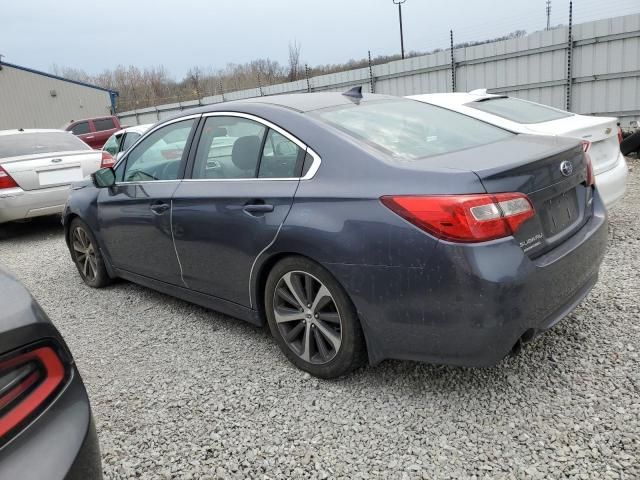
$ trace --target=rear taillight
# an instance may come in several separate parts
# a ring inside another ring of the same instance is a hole
[[[526,220],[534,216],[535,211],[527,196],[521,193],[499,193],[492,194],[457,195],[445,196],[385,196],[380,199],[384,205],[406,220],[436,237],[447,240],[466,243],[486,241],[513,235]]]
[[[106,151],[102,151],[101,169],[102,168],[112,168],[115,164],[115,160],[110,153]]]
[[[584,155],[587,168],[586,182],[587,186],[594,186],[595,184],[595,176],[593,171],[593,167],[591,158],[589,154],[585,152]]]
[[[18,187],[18,186],[14,179],[0,166],[0,189],[14,188]]]
[[[619,143],[622,143],[623,139],[623,133],[621,129],[622,128],[618,126],[618,133],[617,131],[618,139]]]
[[[41,346],[0,361],[0,442],[4,441],[9,433],[47,405],[52,397],[63,383],[65,376],[65,367],[54,349],[49,346]]]

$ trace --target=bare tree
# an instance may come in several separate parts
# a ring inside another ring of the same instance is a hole
[[[289,42],[289,52],[288,75],[288,81],[296,81],[301,76],[300,73],[301,67],[300,63],[301,45],[294,39],[293,43]]]
[[[297,41],[289,42],[289,54],[287,66],[267,58],[258,59],[242,64],[229,63],[223,68],[193,66],[180,81],[172,79],[164,66],[140,68],[135,66],[118,65],[115,69],[108,69],[96,75],[91,75],[82,70],[53,64],[50,68],[51,72],[60,76],[93,84],[119,91],[117,110],[122,111],[199,98],[208,95],[246,89],[298,80],[304,77],[304,63],[301,59],[301,46]],[[366,67],[369,59],[364,57],[337,64],[317,65],[310,69],[310,75],[319,75]],[[496,38],[462,43],[455,46],[457,48],[513,38],[519,38],[527,33],[522,30],[517,30],[504,36]],[[381,56],[371,59],[375,65],[400,59],[400,55]],[[406,56],[411,57],[441,51],[436,49],[429,52],[408,52]]]
[[[203,75],[202,69],[199,67],[193,67],[186,73],[186,79],[196,96],[196,98],[200,98],[202,89],[201,83]]]

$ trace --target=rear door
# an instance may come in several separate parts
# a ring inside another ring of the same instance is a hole
[[[95,133],[92,148],[101,148],[113,133],[114,133],[120,128],[116,126],[113,117],[104,117],[106,118],[93,119],[93,125]]]
[[[92,151],[87,145],[70,133],[66,132],[23,132],[13,135],[0,136],[0,165],[16,182],[24,190],[35,190],[68,185],[75,181],[82,180],[100,167],[101,159],[100,153]]]
[[[253,265],[258,255],[273,242],[291,207],[298,184],[306,147],[291,135],[266,121],[249,115],[226,113],[214,113],[203,119],[198,145],[190,161],[189,176],[178,186],[173,198],[173,227],[176,250],[182,266],[184,282],[191,289],[246,306],[251,307],[249,288]]]
[[[79,138],[92,148],[96,148],[95,134],[93,128],[91,121],[87,120],[86,121],[82,121],[75,124],[68,129]]]
[[[193,115],[161,125],[125,155],[116,168],[116,186],[101,190],[98,197],[98,217],[102,239],[114,266],[126,271],[175,285],[182,285],[180,268],[173,244],[171,222],[171,199],[183,175],[186,160],[199,115]]]

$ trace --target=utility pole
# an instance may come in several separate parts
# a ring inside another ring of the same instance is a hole
[[[402,10],[402,4],[406,2],[406,0],[393,0],[394,4],[398,5],[399,21],[400,32],[401,50],[401,58],[405,60],[404,42],[403,37],[403,33]]]
[[[551,4],[551,0],[547,0],[546,3],[546,11],[547,21],[546,30],[550,30],[550,26]]]
[[[568,33],[567,56],[567,69],[566,92],[566,110],[571,112],[572,92],[572,85],[573,81],[572,74],[572,62],[573,48],[572,25],[572,0],[569,3],[569,16]]]

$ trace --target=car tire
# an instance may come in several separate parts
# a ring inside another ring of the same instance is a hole
[[[69,246],[73,260],[83,281],[89,286],[95,288],[101,288],[110,284],[112,280],[109,276],[105,266],[103,258],[94,235],[88,225],[79,218],[75,218],[70,224],[69,237]]]
[[[283,353],[295,366],[317,377],[328,379],[345,375],[365,363],[366,353],[364,338],[356,310],[345,290],[325,268],[303,257],[284,258],[274,266],[268,276],[265,288],[265,312],[271,332]]]

